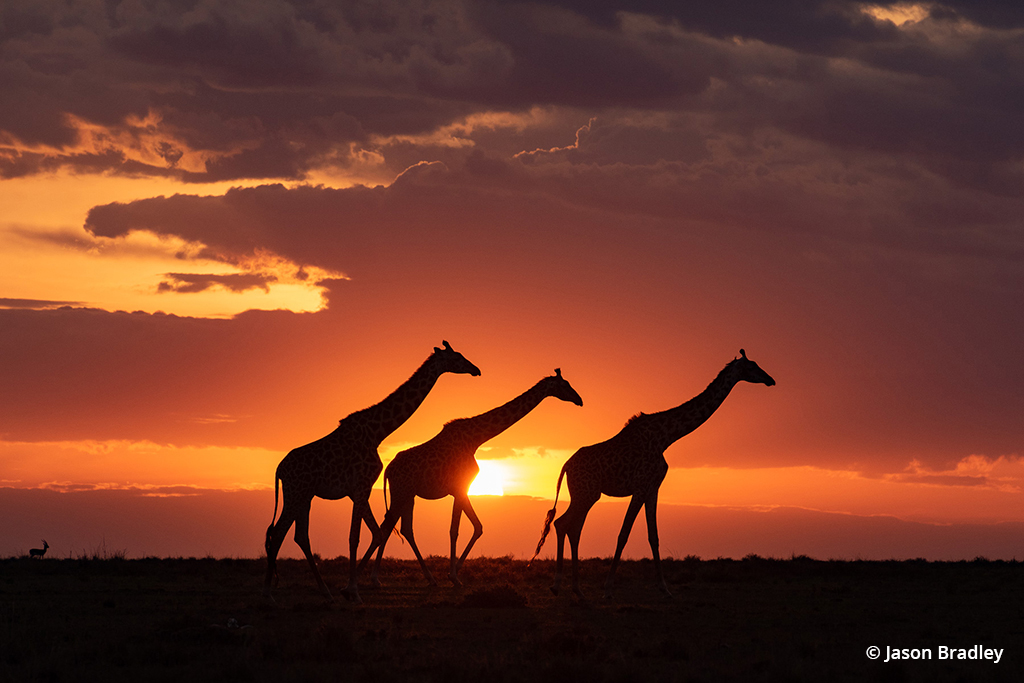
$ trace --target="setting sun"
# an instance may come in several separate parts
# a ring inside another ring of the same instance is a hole
[[[469,494],[476,496],[486,495],[493,496],[500,496],[504,495],[504,468],[500,463],[489,460],[479,460],[480,471],[470,487]]]

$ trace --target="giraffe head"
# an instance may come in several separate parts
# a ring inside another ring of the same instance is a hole
[[[578,406],[583,406],[583,400],[571,385],[561,375],[560,369],[556,368],[554,376],[545,378],[542,382],[547,393],[549,395],[564,401],[573,403]]]
[[[774,386],[776,383],[774,379],[757,365],[754,361],[749,360],[746,356],[745,351],[741,349],[739,358],[734,359],[731,364],[737,374],[737,381],[744,381],[752,383],[760,383],[769,386]]]
[[[468,374],[472,376],[480,376],[481,372],[474,364],[469,361],[460,353],[454,350],[447,341],[443,341],[443,348],[435,347],[431,359],[432,362],[436,363],[440,374],[447,372],[459,374]]]

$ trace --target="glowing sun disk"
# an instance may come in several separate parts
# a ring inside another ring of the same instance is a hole
[[[480,471],[470,487],[469,492],[470,495],[486,495],[503,496],[503,467],[495,461],[483,460],[478,461]]]

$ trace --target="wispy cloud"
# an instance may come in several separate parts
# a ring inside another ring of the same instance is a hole
[[[168,273],[164,275],[167,279],[161,282],[158,287],[158,292],[195,293],[205,291],[213,287],[221,287],[230,291],[238,293],[253,289],[259,289],[269,293],[270,283],[277,281],[277,277],[272,275],[252,274],[239,273],[235,274],[208,274]]]
[[[19,309],[44,310],[68,306],[80,306],[83,302],[71,301],[55,301],[32,299],[4,298],[0,296],[0,308],[7,309]]]

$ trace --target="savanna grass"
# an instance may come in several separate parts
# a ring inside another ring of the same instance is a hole
[[[274,604],[261,597],[264,560],[131,559],[90,555],[79,559],[0,559],[0,681],[448,681],[738,681],[1012,681],[1024,674],[1024,569],[1017,562],[845,562],[747,557],[742,560],[668,560],[663,564],[674,599],[661,598],[651,561],[623,562],[611,601],[600,598],[609,560],[587,559],[582,564],[584,600],[549,593],[553,561],[527,563],[509,557],[469,559],[461,575],[464,588],[428,587],[416,562],[389,560],[382,565],[382,588],[361,587],[364,604],[324,603],[304,561],[282,560]],[[1002,663],[910,662],[884,664],[865,657],[866,646],[934,647],[959,643],[1006,648]],[[335,591],[347,583],[347,558],[322,561],[323,577]],[[448,558],[430,557],[427,561],[444,577]]]

